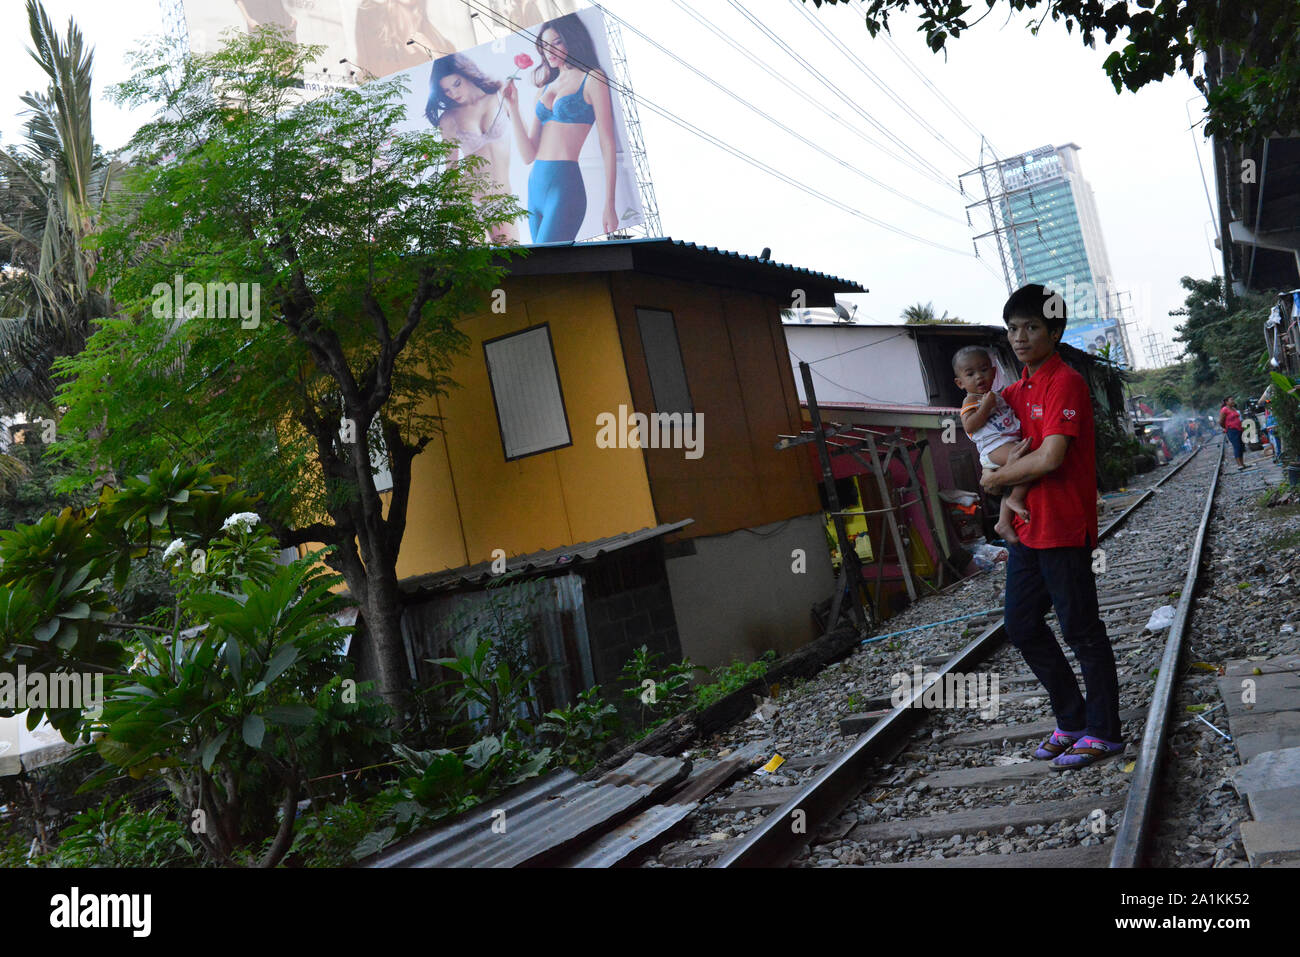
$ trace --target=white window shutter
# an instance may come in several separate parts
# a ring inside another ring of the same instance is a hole
[[[506,459],[512,459],[569,445],[571,440],[548,327],[544,325],[484,343],[484,348]]]

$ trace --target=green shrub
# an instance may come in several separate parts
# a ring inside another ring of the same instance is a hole
[[[695,707],[705,708],[756,679],[763,677],[777,657],[775,651],[767,651],[755,662],[733,661],[731,664],[714,669],[710,676],[714,680],[695,688]]]
[[[556,747],[564,764],[583,770],[593,766],[609,740],[619,732],[622,723],[615,707],[600,697],[598,686],[580,693],[576,704],[570,708],[554,709],[546,714],[547,721],[538,727],[539,732],[557,736]]]
[[[346,800],[301,815],[297,823],[294,842],[286,859],[286,864],[305,867],[341,867],[351,865],[355,860],[354,850],[368,834],[380,827],[391,806],[392,801],[377,798],[365,801]]]
[[[377,817],[382,826],[366,834],[352,851],[353,858],[359,859],[379,851],[410,833],[473,808],[491,796],[542,773],[555,757],[551,748],[532,750],[528,743],[510,734],[485,737],[469,746],[462,755],[448,749],[419,751],[394,744],[405,774],[401,784],[382,793],[372,800],[383,810]]]
[[[6,869],[27,866],[27,854],[32,842],[32,838],[15,832],[0,832],[0,869]]]
[[[1271,372],[1274,394],[1271,404],[1277,423],[1277,428],[1284,454],[1284,462],[1291,463],[1300,461],[1300,399],[1291,391],[1294,387],[1289,378],[1277,372]]]
[[[658,665],[663,654],[648,652],[648,646],[644,645],[634,651],[633,656],[622,668],[621,677],[628,685],[623,694],[638,703],[638,736],[642,736],[689,707],[692,699],[690,688],[691,678],[694,672],[701,669],[691,664],[689,659],[663,666]]]
[[[31,863],[51,867],[152,868],[198,866],[199,858],[195,844],[191,841],[189,828],[164,805],[155,806],[140,812],[121,797],[77,814],[71,823],[60,832],[58,844],[51,852],[36,859]]]

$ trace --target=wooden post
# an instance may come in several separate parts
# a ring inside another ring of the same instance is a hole
[[[910,601],[916,602],[918,596],[911,576],[910,555],[905,553],[896,518],[892,510],[885,513],[886,521],[896,548],[902,575]],[[865,437],[872,462],[872,468],[882,500],[882,504],[887,505],[893,502],[883,474],[883,468],[879,458],[874,436],[868,431]]]
[[[837,623],[845,581],[849,583],[852,606],[859,612],[863,624],[871,620],[861,598],[862,581],[860,564],[856,550],[849,541],[834,480],[832,467],[809,364],[800,361],[800,369],[805,387],[805,393],[822,472],[822,480],[835,529],[841,557],[841,570],[828,624],[828,632],[833,631]]]
[[[910,489],[914,490],[922,506],[921,513],[935,547],[939,552],[934,559],[936,584],[929,586],[936,590],[942,586],[944,570],[949,560],[946,550],[946,540],[941,538],[935,524],[932,507],[927,494],[927,490],[921,481],[911,457],[914,450],[924,457],[926,453],[926,440],[907,442],[908,448],[900,448],[900,459],[904,465],[910,478]]]

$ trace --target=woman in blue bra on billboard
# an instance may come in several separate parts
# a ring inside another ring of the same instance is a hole
[[[518,92],[512,79],[502,93],[509,107],[524,164],[532,164],[527,201],[533,243],[570,242],[576,238],[587,210],[587,193],[577,160],[593,124],[597,130],[604,162],[605,198],[601,224],[606,233],[617,231],[619,219],[615,205],[617,154],[611,96],[604,72],[599,69],[595,46],[587,29],[575,13],[546,22],[539,32],[536,47],[542,60],[533,77],[540,90],[531,131],[525,128],[518,104]]]

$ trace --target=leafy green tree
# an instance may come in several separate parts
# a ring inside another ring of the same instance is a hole
[[[33,524],[49,513],[67,507],[80,507],[90,504],[94,497],[85,489],[67,493],[59,491],[56,486],[70,473],[68,467],[59,461],[33,430],[29,430],[23,442],[14,444],[0,459],[14,463],[0,478],[0,529],[11,529],[20,524]]]
[[[127,585],[134,565],[149,559],[162,528],[174,539],[183,531],[196,542],[217,538],[224,516],[252,507],[254,500],[226,490],[229,478],[212,476],[210,468],[173,468],[127,479],[122,489],[104,489],[93,509],[68,509],[0,534],[0,668],[8,672],[21,663],[29,673],[122,673],[130,655],[118,637],[139,629],[166,632],[170,629],[123,619],[115,602],[116,592]],[[33,726],[43,713],[71,741],[83,727],[81,709],[32,707],[29,716]]]
[[[50,80],[46,92],[28,92],[21,100],[32,114],[26,123],[26,141],[19,147],[0,150],[0,411],[52,414],[57,380],[51,368],[57,357],[77,354],[91,333],[91,320],[110,314],[109,299],[95,277],[96,256],[86,241],[98,223],[120,167],[100,152],[92,135],[92,51],[86,51],[80,31],[70,19],[65,36],[60,39],[40,2],[28,0],[27,9],[32,46],[28,51]]]
[[[1271,406],[1274,412],[1285,461],[1289,464],[1300,462],[1300,415],[1300,396],[1297,387],[1287,375],[1273,370],[1270,375],[1273,388]]]
[[[1275,296],[1269,294],[1249,292],[1233,298],[1231,307],[1225,305],[1222,279],[1199,280],[1185,276],[1180,282],[1188,292],[1183,309],[1171,311],[1171,315],[1185,317],[1174,339],[1186,344],[1188,384],[1187,393],[1192,408],[1218,411],[1224,395],[1235,394],[1242,400],[1260,395],[1269,383],[1266,370],[1267,353],[1263,332],[1263,325]]]
[[[456,320],[482,309],[502,274],[503,249],[482,244],[492,228],[520,214],[512,196],[474,197],[483,184],[475,159],[449,166],[449,148],[434,135],[399,131],[406,118],[400,78],[302,102],[299,77],[320,50],[294,45],[266,27],[209,55],[185,54],[161,42],[137,53],[135,75],[116,90],[118,101],[132,108],[158,108],[129,144],[137,159],[111,223],[99,236],[103,267],[122,313],[101,323],[82,354],[64,362],[65,454],[74,462],[99,462],[128,473],[158,461],[213,462],[246,489],[261,494],[261,513],[284,547],[323,543],[325,560],[343,575],[365,621],[364,663],[387,699],[401,710],[409,681],[402,649],[396,564],[407,521],[413,462],[438,433],[434,398],[449,389],[448,364],[467,342]],[[392,492],[382,496],[376,480],[386,461]]]
[[[1300,5],[1291,0],[1145,0],[1130,3],[1095,0],[1007,0],[1003,9],[1042,15],[1028,27],[1035,35],[1049,17],[1072,33],[1076,28],[1085,45],[1093,48],[1099,34],[1109,43],[1123,32],[1127,44],[1107,57],[1103,65],[1117,92],[1134,91],[1180,71],[1194,76],[1196,52],[1206,51],[1209,68],[1194,81],[1207,98],[1206,134],[1244,141],[1267,135],[1288,135],[1300,113]],[[956,38],[1002,5],[1001,0],[984,0],[985,10],[973,21],[967,19],[973,5],[949,0],[863,0],[861,5],[870,37],[890,29],[890,14],[914,11],[922,20],[919,27],[932,51],[943,50],[949,37]],[[1229,63],[1242,62],[1229,72],[1222,71],[1221,50]],[[818,7],[848,0],[811,0]]]

